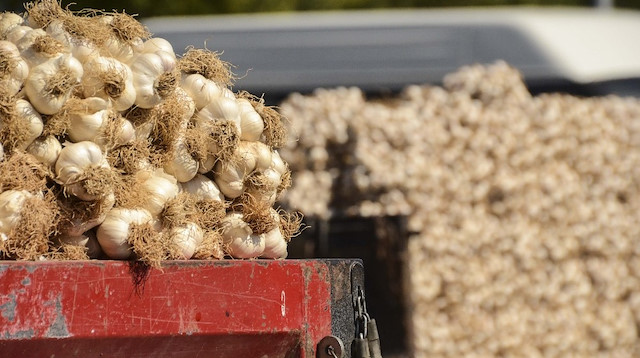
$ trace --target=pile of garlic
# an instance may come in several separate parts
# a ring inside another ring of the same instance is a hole
[[[530,95],[517,71],[503,62],[487,66],[468,66],[444,78],[443,86],[408,86],[399,97],[380,100],[367,100],[358,88],[318,89],[310,96],[292,95],[280,107],[298,137],[282,155],[291,165],[295,185],[289,190],[284,202],[308,215],[408,215],[411,232],[405,263],[408,332],[412,357],[570,357],[628,357],[640,355],[640,291],[640,220],[640,99],[609,97],[580,98],[564,94]]]
[[[0,257],[12,259],[78,259],[89,258],[137,259],[154,266],[167,259],[212,258],[283,258],[287,256],[287,243],[300,227],[300,216],[274,208],[277,197],[290,185],[290,171],[276,150],[283,144],[286,133],[279,114],[260,99],[245,92],[232,93],[230,65],[220,60],[216,52],[190,48],[183,56],[177,56],[168,40],[151,37],[145,27],[128,14],[87,10],[75,13],[61,7],[57,0],[41,0],[26,4],[26,14],[0,13],[0,221]]]

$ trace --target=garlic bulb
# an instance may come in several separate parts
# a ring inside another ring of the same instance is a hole
[[[170,54],[174,54],[175,58],[175,52],[170,42],[165,39],[157,37],[155,37],[147,40],[142,43],[142,45],[136,48],[136,53],[140,54],[145,53],[154,53],[158,51],[162,51]]]
[[[237,101],[240,111],[240,119],[241,135],[240,139],[246,141],[258,141],[260,138],[264,129],[264,123],[261,117],[254,108],[250,101],[240,97]]]
[[[279,226],[263,234],[265,241],[265,248],[260,257],[266,258],[277,259],[282,259],[286,258],[288,254],[287,249],[287,242],[283,236]]]
[[[99,97],[111,101],[113,107],[118,111],[124,111],[134,104],[136,97],[136,92],[133,82],[133,75],[131,69],[125,64],[113,58],[103,57],[96,57],[84,63],[83,67],[84,73],[82,80],[83,93],[85,97]]]
[[[16,26],[14,27],[10,30],[6,32],[6,40],[11,42],[15,44],[22,39],[25,35],[34,30],[34,29],[28,26],[27,26],[19,25],[21,26]]]
[[[181,259],[190,259],[193,255],[197,247],[202,243],[204,236],[203,230],[196,223],[187,223],[187,224],[174,227],[169,232],[170,240],[178,246],[181,252]]]
[[[244,183],[245,178],[256,168],[256,157],[250,142],[240,142],[235,154],[235,158],[228,162],[218,162],[214,168],[214,180],[224,195],[229,199],[233,199],[243,194],[245,188]]]
[[[88,193],[86,188],[83,185],[83,181],[91,177],[92,172],[100,169],[105,170],[110,169],[109,165],[101,150],[97,144],[89,141],[84,141],[77,143],[72,143],[65,146],[61,151],[55,165],[55,171],[58,179],[72,194],[85,201],[90,201],[99,199],[102,195]]]
[[[0,66],[0,86],[6,90],[8,95],[16,95],[20,90],[29,73],[29,67],[26,61],[21,58],[18,48],[12,43],[8,41],[0,41],[0,62],[3,66]]]
[[[17,42],[17,46],[22,56],[26,61],[30,67],[34,67],[60,55],[70,52],[64,46],[63,44],[39,28],[30,32]]]
[[[102,250],[94,232],[90,231],[85,234],[81,234],[76,236],[62,235],[56,238],[62,244],[84,247],[87,249],[87,257],[94,259],[98,259],[102,254]]]
[[[35,197],[34,195],[24,190],[8,190],[0,193],[0,233],[8,235],[19,223],[21,218],[21,213],[24,202],[29,198]]]
[[[36,39],[43,36],[47,35],[45,31],[41,29],[33,29],[29,28],[30,30],[25,31],[23,35],[18,39],[14,42],[16,46],[21,53],[26,50],[33,45]]]
[[[15,13],[9,12],[0,13],[0,39],[5,39],[8,32],[17,26],[21,26],[24,22],[23,18],[19,15]]]
[[[195,196],[197,200],[203,200],[224,201],[224,196],[219,189],[215,183],[215,182],[203,175],[198,174],[191,180],[187,182],[181,183],[182,190]]]
[[[221,221],[221,232],[224,244],[228,245],[230,255],[235,258],[253,258],[258,257],[264,252],[265,246],[264,235],[254,235],[250,227],[243,219],[243,214],[236,212],[231,212]]]
[[[130,143],[134,140],[136,135],[135,130],[132,124],[117,112],[109,108],[108,102],[98,97],[91,97],[86,99],[82,100],[82,105],[69,114],[70,125],[67,131],[69,138],[72,142],[92,141],[99,145],[102,149],[112,149]]]
[[[76,37],[68,33],[64,28],[63,23],[59,20],[54,20],[46,27],[46,32],[61,43],[65,47],[67,51],[71,51],[71,53],[80,63],[84,63],[100,55],[99,52],[95,45],[86,39]]]
[[[27,148],[26,151],[31,154],[35,157],[41,162],[51,167],[54,166],[62,149],[60,142],[53,136],[47,136],[47,137],[35,139]]]
[[[194,178],[198,172],[198,162],[191,155],[186,145],[184,138],[182,136],[177,139],[167,160],[164,165],[164,170],[169,174],[174,175],[179,182],[187,182]]]
[[[154,53],[144,53],[136,56],[131,64],[131,68],[133,75],[134,88],[136,89],[136,97],[135,104],[142,108],[150,108],[162,102],[162,100],[173,92],[177,85],[179,80],[176,70],[177,63],[174,54],[161,51],[157,51]]]
[[[129,31],[134,29],[125,29],[121,26],[125,26],[136,24],[136,22],[130,22],[124,23],[117,21],[127,17],[129,17],[125,14],[116,14],[116,16],[106,15],[99,17],[99,20],[105,24],[110,26],[113,32],[105,33],[105,39],[101,49],[101,51],[105,56],[114,58],[119,61],[125,63],[129,63],[133,60],[137,48],[143,47],[143,40],[136,33],[135,37],[130,37],[134,34]]]
[[[79,236],[97,226],[101,224],[115,204],[115,195],[111,192],[101,199],[96,205],[99,205],[99,209],[94,217],[90,217],[85,219],[77,218],[72,218],[70,223],[62,228],[61,233],[68,236]]]
[[[265,170],[272,166],[273,156],[270,147],[265,144],[261,142],[248,142],[255,157],[256,161],[256,165],[255,169],[259,171]]]
[[[129,238],[131,225],[140,225],[152,223],[152,216],[147,210],[141,209],[113,208],[107,215],[105,219],[98,228],[96,233],[99,244],[106,255],[113,259],[126,259],[131,255],[132,251],[130,246],[127,241]]]
[[[73,89],[81,80],[83,73],[82,66],[80,62],[70,55],[61,55],[32,68],[24,84],[25,91],[32,105],[42,114],[53,114],[59,111],[70,96]]]
[[[210,172],[214,167],[217,161],[217,157],[215,155],[209,154],[208,154],[205,160],[200,162],[198,171],[200,174],[204,174]]]
[[[33,108],[29,102],[22,99],[20,99],[15,102],[15,107],[10,120],[7,124],[0,116],[0,131],[7,125],[12,137],[11,141],[5,144],[10,145],[13,149],[24,150],[37,138],[41,135],[44,125],[39,113]]]
[[[187,92],[190,97],[194,100],[197,110],[200,110],[210,103],[215,98],[222,96],[222,87],[210,80],[199,74],[191,74],[189,75],[183,75],[181,83],[181,87]]]
[[[147,210],[151,215],[156,216],[161,214],[167,202],[177,196],[180,189],[175,178],[161,171],[158,171],[153,173],[141,173],[140,175],[147,176],[142,185],[143,190],[145,190],[146,200],[141,205],[141,207]]]
[[[210,100],[212,101],[199,111],[197,115],[200,120],[204,120],[207,119],[213,121],[224,119],[231,120],[236,126],[240,136],[242,139],[241,125],[240,108],[236,102],[235,98],[233,99],[225,97],[217,97]]]

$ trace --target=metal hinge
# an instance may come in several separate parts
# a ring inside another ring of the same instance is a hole
[[[376,321],[372,319],[367,311],[366,301],[364,291],[361,286],[357,286],[354,298],[354,311],[355,333],[355,337],[351,347],[351,358],[382,358],[379,336]]]

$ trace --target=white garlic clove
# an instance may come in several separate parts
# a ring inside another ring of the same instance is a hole
[[[280,227],[275,227],[275,228],[264,234],[265,244],[265,248],[260,257],[275,259],[282,259],[286,258],[288,254],[287,249],[287,243],[281,232]]]
[[[37,138],[42,134],[44,125],[40,115],[27,100],[20,99],[16,101],[15,108],[16,121],[18,122],[22,129],[23,137],[19,139],[19,141],[14,149],[24,150]],[[2,126],[2,122],[0,118],[0,127]]]
[[[139,46],[136,47],[135,51],[140,54],[145,53],[154,53],[158,51],[162,51],[171,54],[176,54],[170,42],[165,39],[158,37],[154,37],[145,41]]]

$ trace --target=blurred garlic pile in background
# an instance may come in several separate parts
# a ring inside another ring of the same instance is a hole
[[[630,357],[640,355],[639,325],[640,319],[640,99],[615,97],[580,98],[564,94],[530,95],[518,71],[500,61],[490,66],[471,65],[445,77],[442,86],[409,86],[397,98],[370,100],[357,88],[319,89],[309,96],[293,94],[280,107],[295,136],[282,154],[292,167],[293,185],[283,202],[310,215],[327,218],[333,215],[408,215],[410,230],[416,233],[409,240],[405,266],[408,328],[413,357]]]

